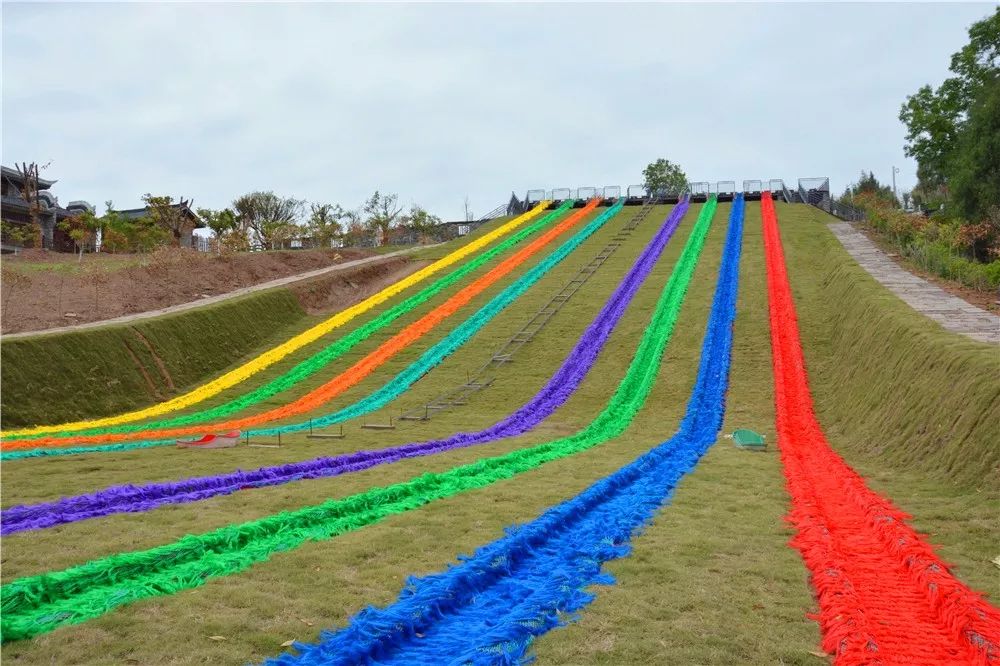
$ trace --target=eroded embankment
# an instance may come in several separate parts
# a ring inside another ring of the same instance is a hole
[[[879,284],[852,259],[824,225],[833,218],[809,206],[778,205],[783,235],[787,235],[786,250],[789,275],[797,306],[807,364],[810,371],[819,419],[835,443],[898,469],[910,469],[938,479],[970,486],[1000,488],[1000,448],[996,442],[996,425],[1000,420],[1000,353],[995,346],[976,342],[946,331],[911,308]]]
[[[306,281],[174,314],[121,325],[6,340],[0,346],[2,375],[2,419],[4,428],[63,422],[83,417],[105,416],[158,403],[201,383],[235,363],[299,331],[309,320],[307,313],[338,312],[427,264],[399,257]]]

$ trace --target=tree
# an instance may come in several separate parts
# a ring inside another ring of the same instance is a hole
[[[432,232],[437,225],[441,224],[441,218],[431,214],[421,207],[414,204],[411,208],[409,213],[403,218],[403,224],[419,234],[426,234]]]
[[[469,198],[467,195],[464,200],[464,218],[466,222],[475,220],[474,215],[471,207],[471,203]]]
[[[139,252],[148,252],[168,242],[171,232],[158,225],[157,221],[148,215],[138,218],[130,218],[113,209],[113,202],[109,200],[106,204],[105,214],[98,219],[102,230],[102,248],[110,252],[126,251]]]
[[[956,147],[950,187],[954,203],[958,212],[973,223],[979,223],[988,216],[988,211],[1000,206],[1000,74],[985,84],[979,96],[970,109],[968,120]]]
[[[348,211],[345,216],[345,231],[343,235],[346,245],[353,246],[361,245],[362,240],[368,233],[367,228],[363,221],[359,212],[355,211]]]
[[[239,251],[246,249],[246,235],[240,228],[237,222],[235,214],[230,208],[216,210],[200,207],[197,211],[198,216],[215,235],[218,252],[222,251],[223,245],[231,250]]]
[[[895,208],[899,208],[900,204],[892,190],[891,186],[880,183],[872,171],[861,170],[858,182],[849,184],[839,201],[846,204],[864,207],[874,200]]]
[[[310,203],[310,214],[307,224],[307,231],[317,244],[323,247],[330,247],[333,240],[343,235],[344,227],[343,221],[348,215],[339,204],[330,204]]]
[[[39,200],[39,175],[40,167],[36,162],[19,164],[15,163],[15,167],[21,177],[19,188],[21,197],[27,204],[30,225],[35,232],[38,247],[45,250],[44,233],[40,220],[41,208]],[[40,168],[46,168],[47,164]]]
[[[32,229],[23,225],[10,223],[6,221],[0,221],[0,236],[7,242],[22,246],[30,240],[34,234]]]
[[[254,234],[256,242],[266,248],[274,248],[295,235],[299,230],[297,224],[304,202],[298,199],[281,197],[270,191],[264,192],[257,191],[241,196],[232,203],[238,227]]]
[[[386,239],[389,229],[398,223],[400,214],[404,208],[398,203],[398,194],[383,194],[376,190],[374,194],[366,201],[362,208],[365,224],[368,228],[376,233],[378,243],[381,244]]]
[[[79,255],[78,261],[82,261],[83,252],[85,247],[94,240],[97,230],[101,228],[101,220],[92,211],[85,210],[63,220],[59,223],[59,227],[69,235],[78,249]]]
[[[179,245],[183,234],[191,225],[190,219],[184,214],[184,209],[190,209],[192,201],[181,198],[176,205],[171,196],[155,196],[147,193],[141,197],[148,211],[150,220],[157,226],[171,234],[175,245]]]
[[[674,192],[684,191],[688,184],[687,177],[680,167],[666,159],[661,158],[650,164],[643,170],[644,184],[647,191],[651,193],[657,190],[666,190]]]
[[[198,208],[197,213],[199,217],[205,224],[216,236],[221,237],[233,231],[238,229],[236,218],[234,213],[231,209],[227,208],[216,210],[205,208]]]
[[[940,187],[948,182],[960,141],[959,137],[968,119],[970,110],[986,84],[1000,71],[1000,7],[992,15],[974,24],[969,30],[970,42],[952,56],[950,69],[956,76],[948,78],[935,90],[928,85],[921,87],[914,95],[908,96],[901,108],[899,118],[907,127],[905,154],[918,162],[918,179],[925,188]]]

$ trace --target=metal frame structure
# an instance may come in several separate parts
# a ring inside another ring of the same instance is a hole
[[[649,200],[649,194],[644,185],[629,185],[626,190],[626,205],[637,205],[645,203],[648,198]]]
[[[650,193],[650,199],[657,204],[675,204],[679,202],[685,191],[679,191],[668,188],[659,188]]]
[[[398,419],[426,421],[439,411],[467,404],[471,396],[493,384],[499,369],[512,362],[516,352],[533,339],[553,317],[628,238],[631,234],[650,213],[655,205],[653,199],[647,199],[641,208],[635,211],[606,246],[602,249],[553,295],[551,299],[493,354],[490,359],[462,384],[438,396],[424,405],[403,413]]]
[[[787,203],[791,203],[791,199],[790,194],[782,179],[769,179],[767,185],[767,190],[771,192],[773,196],[782,198]]]
[[[533,189],[526,192],[525,201],[529,207],[534,204],[536,204],[546,199],[546,190],[542,189]]]
[[[722,202],[734,200],[736,193],[736,185],[735,181],[718,181],[716,184],[716,192],[718,201]]]
[[[551,192],[551,198],[554,204],[558,204],[568,199],[572,198],[572,192],[571,188],[554,188]]]
[[[815,177],[811,178],[802,178],[798,179],[798,191],[803,203],[811,204],[829,212],[830,208],[830,189],[828,177]]]
[[[688,191],[690,192],[690,199],[692,203],[703,203],[707,201],[708,197],[711,193],[711,183],[704,181],[698,181],[689,183]]]
[[[574,208],[581,208],[586,205],[587,201],[598,196],[598,187],[579,187],[576,191],[576,203],[574,204]]]
[[[743,192],[745,200],[760,200],[763,192],[763,182],[757,179],[743,180]]]
[[[605,206],[610,206],[622,196],[621,186],[605,186],[601,193],[602,201],[600,205]]]

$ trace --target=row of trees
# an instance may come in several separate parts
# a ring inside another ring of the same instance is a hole
[[[256,248],[273,249],[283,247],[293,239],[308,239],[312,246],[329,247],[336,238],[348,245],[355,244],[366,236],[387,241],[392,228],[405,227],[418,234],[430,233],[442,220],[414,204],[406,213],[396,194],[376,192],[357,209],[349,210],[337,204],[313,203],[268,192],[250,192],[235,199],[230,206],[221,210],[198,208],[196,214],[216,235],[221,248],[233,251],[244,251]],[[98,230],[102,231],[102,249],[109,252],[148,252],[160,246],[179,243],[182,233],[191,225],[181,206],[193,211],[193,202],[182,198],[176,202],[169,196],[156,196],[147,193],[141,198],[149,214],[143,217],[131,217],[114,210],[111,201],[106,202],[106,211],[101,215],[85,211],[64,220],[59,225],[73,240],[82,256],[84,249],[93,246]],[[5,234],[12,237],[18,233],[31,234],[29,230],[5,226]]]
[[[219,210],[199,208],[197,214],[216,235],[223,247],[234,250],[244,250],[256,247],[275,249],[296,238],[309,238],[314,245],[329,247],[334,239],[343,239],[347,245],[364,235],[373,235],[384,242],[393,228],[404,226],[419,234],[430,232],[442,220],[416,204],[405,213],[397,194],[376,191],[358,209],[346,209],[338,204],[316,202],[310,203],[290,197],[283,197],[270,191],[256,191],[236,198],[229,207]]]

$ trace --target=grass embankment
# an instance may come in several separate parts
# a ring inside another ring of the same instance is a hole
[[[254,354],[291,334],[307,316],[294,296],[286,289],[277,289],[154,319],[140,320],[130,324],[13,339],[2,343],[2,411],[4,428],[68,421],[85,416],[106,415],[144,406],[163,400]]]
[[[759,204],[748,204],[733,364],[725,432],[744,426],[768,433],[771,450],[761,455],[737,451],[723,439],[682,483],[672,503],[636,542],[633,556],[609,565],[620,582],[601,591],[580,622],[538,641],[539,663],[606,664],[776,663],[815,664],[819,632],[806,614],[813,606],[804,568],[786,542],[790,534],[782,519],[788,505],[773,437],[773,401]],[[135,660],[141,663],[242,662],[277,653],[288,639],[313,640],[322,627],[337,626],[366,605],[395,600],[406,575],[439,571],[457,554],[500,536],[505,525],[535,517],[542,509],[575,493],[671,435],[681,415],[697,371],[698,353],[713,291],[729,206],[722,204],[649,401],[625,436],[575,456],[551,463],[506,482],[436,503],[325,543],[310,544],[202,588],[121,608],[99,619],[4,648],[5,658],[22,663]],[[598,411],[624,371],[699,207],[695,205],[648,282],[641,290],[582,389],[534,433],[508,441],[377,468],[359,474],[245,492],[192,505],[167,507],[141,516],[118,516],[5,539],[4,579],[68,566],[108,553],[150,547],[195,532],[384,485],[563,435],[585,425]],[[532,394],[562,358],[666,213],[658,211],[558,316],[489,389],[465,407],[420,424],[406,423],[389,432],[349,429],[347,440],[321,442],[289,437],[284,449],[236,449],[198,456],[175,450],[5,463],[4,503],[55,497],[128,480],[164,479],[416,440],[486,425]],[[904,465],[892,448],[912,445],[920,436],[887,438],[882,454],[864,451],[839,430],[826,359],[836,359],[826,264],[851,261],[821,223],[829,218],[805,206],[777,206],[820,417],[834,445],[898,505],[917,514],[916,528],[933,533],[945,560],[958,563],[958,575],[982,591],[995,584],[988,495],[962,484],[927,479],[918,460]],[[414,388],[404,405],[413,405],[462,380],[529,317],[612,234],[604,234],[587,245]],[[863,374],[865,366],[894,361],[865,354],[841,359]],[[857,300],[885,292],[862,273]],[[847,416],[870,423],[886,417],[875,408]],[[383,422],[400,407],[391,405],[370,420]],[[942,332],[945,355],[959,338]],[[893,380],[900,391],[912,384],[904,375]],[[918,317],[911,324],[922,330],[934,325]],[[884,306],[894,311],[907,306],[890,299]],[[932,389],[940,399],[950,381]]]

